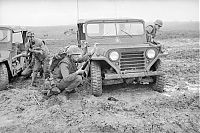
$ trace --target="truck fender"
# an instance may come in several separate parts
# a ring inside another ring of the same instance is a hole
[[[7,61],[10,55],[10,52],[8,51],[0,51],[0,62],[2,62]]]
[[[105,57],[101,56],[99,57],[94,57],[90,60],[93,61],[104,61],[110,65],[118,74],[120,73],[119,68],[118,70],[116,66],[112,64],[112,62]]]
[[[0,51],[0,63],[5,63],[6,66],[8,71],[9,77],[10,78],[13,76],[11,70],[11,68],[12,62],[8,60],[13,60],[11,59],[10,58],[10,51]]]
[[[161,53],[159,54],[158,54],[148,66],[146,69],[147,69],[148,72],[153,65],[159,58],[164,57],[168,55],[168,53]]]

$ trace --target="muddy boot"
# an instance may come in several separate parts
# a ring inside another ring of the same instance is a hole
[[[41,102],[45,102],[44,101],[49,99],[50,97],[50,90],[42,90],[42,92],[41,92],[43,95],[41,101]]]
[[[67,93],[76,93],[76,90],[75,89],[70,92]]]
[[[59,101],[63,102],[61,103],[66,103],[69,99],[69,94],[67,93],[63,93],[63,92],[59,94],[58,97]]]
[[[48,100],[51,96],[56,95],[57,95],[61,92],[60,91],[57,87],[55,87],[50,90],[42,90],[42,92],[41,92],[43,95],[43,99]]]
[[[36,82],[32,82],[34,83],[31,83],[32,88],[33,87],[37,87],[37,83]]]
[[[60,89],[54,86],[51,90],[52,94],[53,92],[55,96],[56,95],[62,92],[59,90]]]
[[[64,101],[69,100],[69,97],[70,93],[64,90],[64,92],[63,90],[61,94],[60,92],[60,98],[61,96],[63,100],[64,98]]]
[[[37,87],[36,83],[35,79],[36,81],[36,78],[37,72],[33,72],[32,77],[32,81],[31,86],[36,87]]]
[[[40,78],[43,78],[43,73],[44,73],[42,68],[39,72]]]

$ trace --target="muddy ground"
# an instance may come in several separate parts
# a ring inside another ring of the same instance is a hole
[[[66,97],[62,95],[53,96],[48,100],[42,100],[41,87],[42,89],[42,80],[38,80],[39,87],[30,87],[31,79],[23,80],[22,78],[18,78],[10,85],[8,90],[0,92],[0,133],[7,132],[11,133],[15,132],[19,133],[26,132],[30,133],[43,132],[84,133],[142,133],[146,132],[153,133],[199,133],[200,131],[199,77],[199,38],[177,38],[173,39],[166,39],[161,41],[170,54],[162,60],[165,66],[166,80],[165,93],[159,93],[152,90],[146,85],[114,85],[104,87],[103,95],[100,97],[95,97],[86,93],[88,92],[81,87],[74,93]],[[109,96],[115,98],[114,100],[108,100]]]

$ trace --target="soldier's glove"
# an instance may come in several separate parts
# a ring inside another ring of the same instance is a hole
[[[81,68],[76,71],[77,75],[81,75],[85,73],[85,70],[81,70],[83,69]]]
[[[91,51],[90,54],[91,57],[96,51],[97,49],[96,45],[97,45],[95,42],[94,47]]]
[[[44,90],[50,90],[51,88],[51,81],[50,83],[49,79],[46,79],[44,83]]]
[[[151,42],[156,45],[159,45],[160,43],[155,41]]]
[[[33,52],[33,49],[29,48],[28,50],[29,52]]]
[[[34,53],[38,54],[42,54],[44,53],[40,50],[33,50]]]

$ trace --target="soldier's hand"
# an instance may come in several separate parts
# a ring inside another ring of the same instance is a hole
[[[30,49],[29,47],[28,51],[33,52],[33,49]]]
[[[91,51],[90,54],[92,55],[96,52],[97,46],[96,48],[96,44],[95,42],[94,47]]]
[[[33,50],[33,52],[38,54],[42,54],[42,51],[40,50]]]
[[[82,75],[85,71],[86,70],[82,70],[81,68],[76,71],[76,72],[78,75]]]

